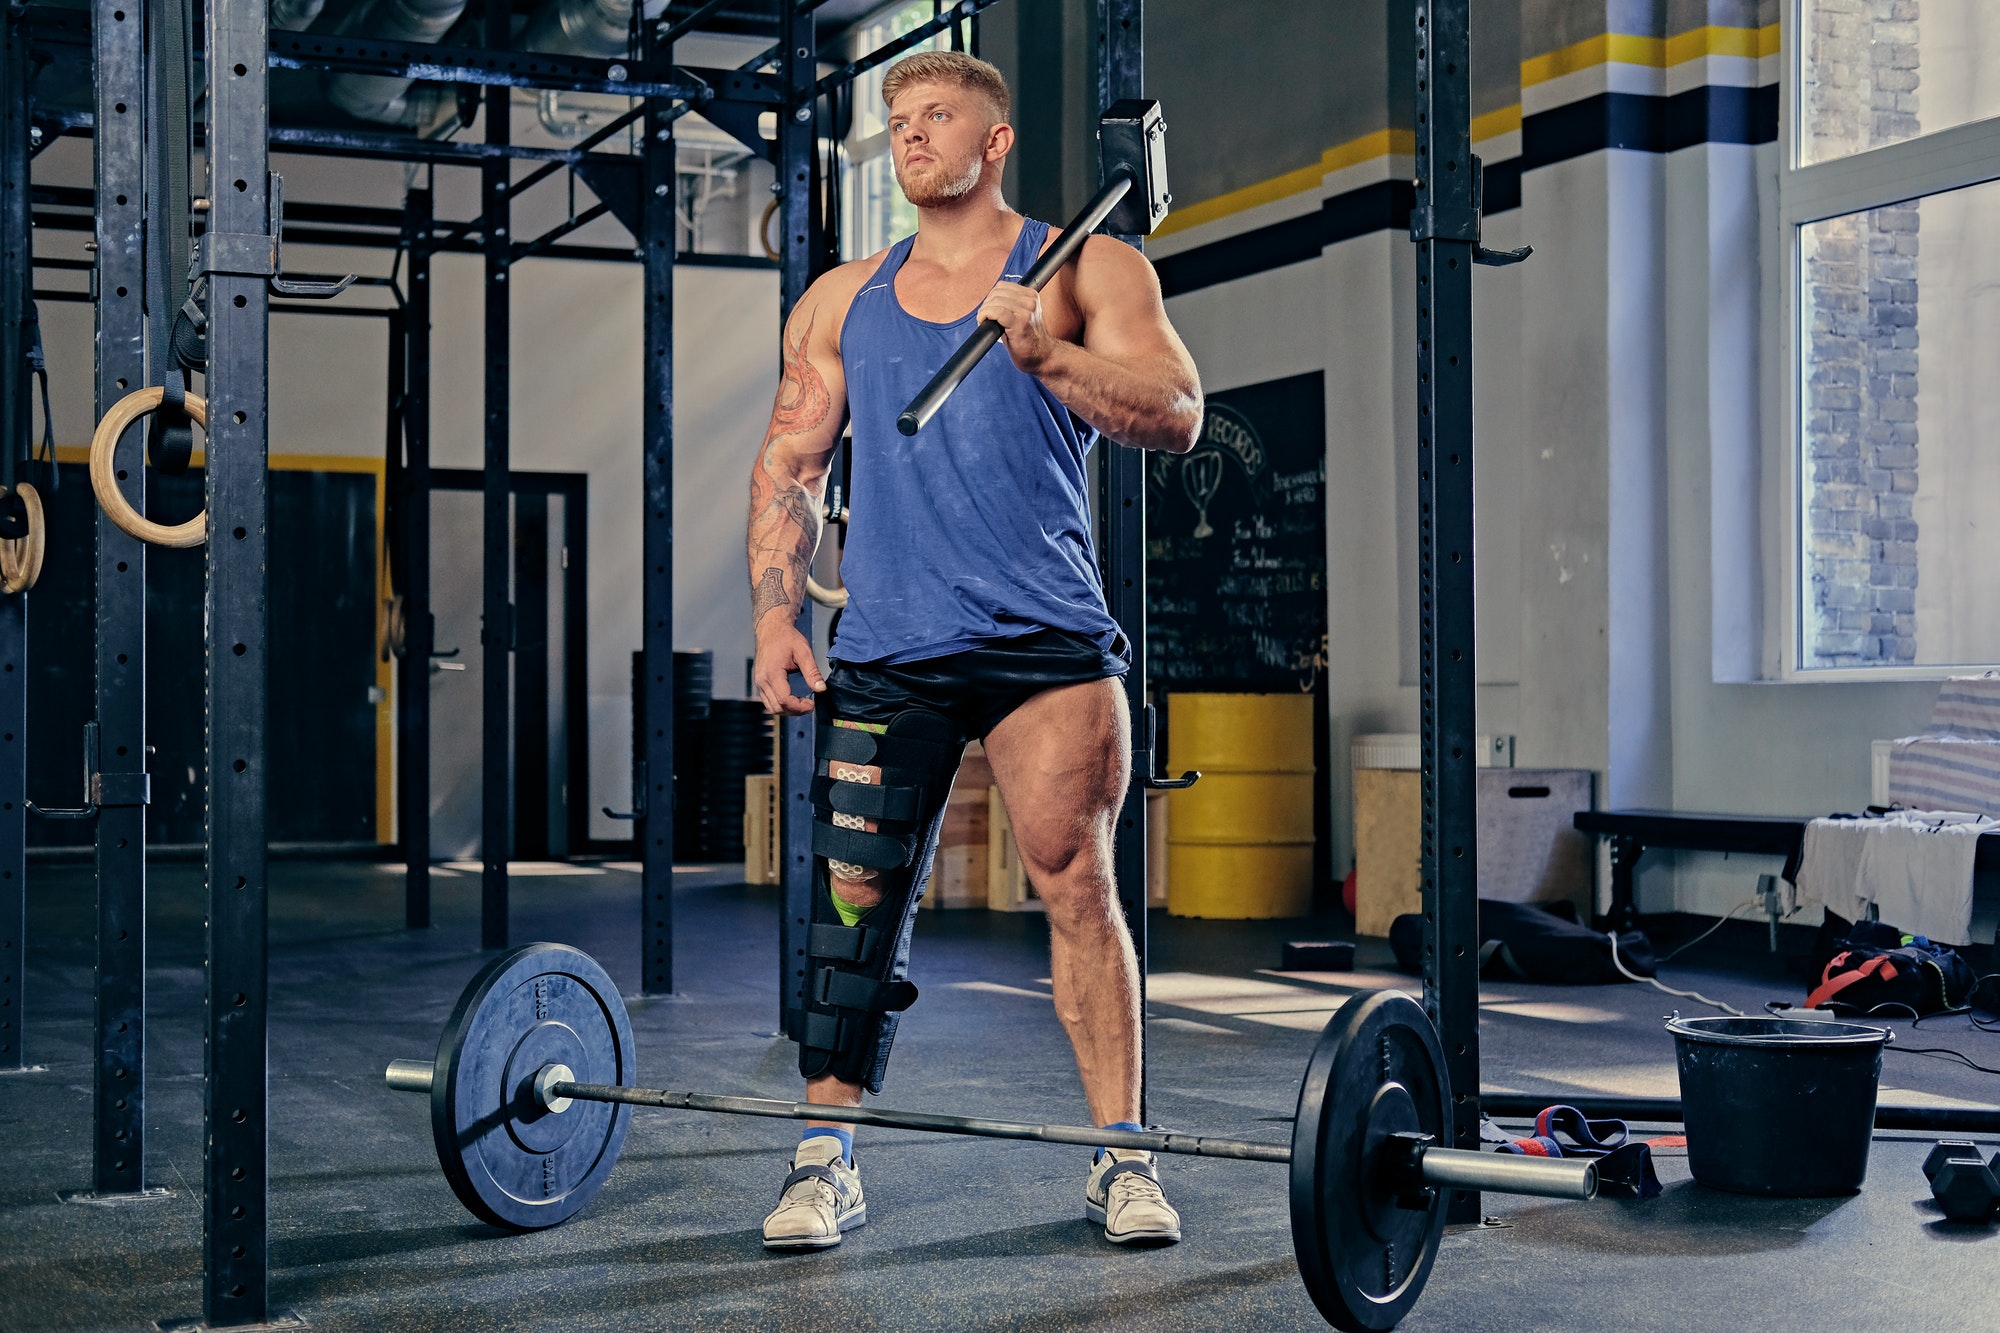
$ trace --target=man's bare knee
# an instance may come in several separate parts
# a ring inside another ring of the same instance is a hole
[[[877,869],[841,862],[829,861],[828,866],[832,890],[835,896],[851,907],[870,908],[878,904],[883,896],[880,884],[881,872]]]

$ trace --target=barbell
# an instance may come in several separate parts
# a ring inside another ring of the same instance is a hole
[[[1322,1030],[1301,1085],[1290,1144],[1157,1131],[1123,1131],[634,1087],[635,1055],[630,1020],[613,981],[590,956],[570,946],[536,942],[494,959],[468,984],[443,1032],[435,1061],[394,1059],[385,1070],[389,1087],[429,1095],[436,1154],[454,1193],[475,1216],[504,1229],[529,1230],[558,1226],[586,1206],[602,1187],[621,1150],[633,1107],[649,1107],[895,1129],[1287,1164],[1292,1237],[1303,1282],[1326,1320],[1345,1330],[1387,1330],[1412,1308],[1428,1279],[1444,1228],[1446,1194],[1455,1189],[1589,1200],[1598,1190],[1595,1164],[1441,1148],[1451,1100],[1441,1045],[1423,1008],[1401,991],[1369,991],[1348,1000]]]

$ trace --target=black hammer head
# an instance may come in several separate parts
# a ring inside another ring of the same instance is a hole
[[[1107,216],[1104,229],[1115,235],[1150,235],[1167,216],[1171,199],[1167,184],[1164,136],[1166,129],[1157,100],[1123,99],[1110,106],[1101,118],[1099,133],[1102,180],[1109,181],[1119,170],[1130,171],[1135,184]]]

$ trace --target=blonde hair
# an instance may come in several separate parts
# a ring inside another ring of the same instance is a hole
[[[968,54],[948,51],[926,51],[907,56],[890,67],[883,78],[882,93],[884,106],[892,105],[896,97],[910,85],[929,82],[949,84],[982,96],[990,105],[996,124],[1008,122],[1011,112],[1011,96],[1005,79],[998,67]]]

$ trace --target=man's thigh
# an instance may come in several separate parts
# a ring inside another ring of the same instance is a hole
[[[1112,826],[1129,786],[1130,728],[1122,681],[1111,677],[1041,690],[1007,715],[985,738],[985,749],[1006,806],[1020,851],[1032,869],[1059,873],[1081,857],[1100,859],[1108,856]]]

